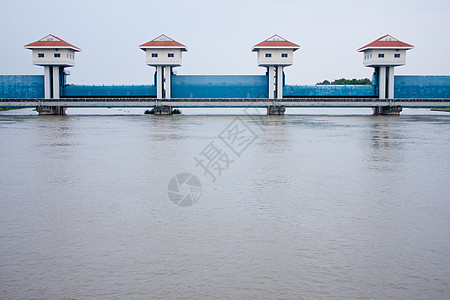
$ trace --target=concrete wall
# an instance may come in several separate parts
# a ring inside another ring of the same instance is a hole
[[[268,90],[268,86],[267,77],[264,75],[176,75],[172,77],[172,98],[267,98]]]
[[[0,98],[44,98],[44,75],[0,75]]]

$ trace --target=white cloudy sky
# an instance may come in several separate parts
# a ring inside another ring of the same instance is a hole
[[[43,74],[42,68],[31,64],[31,52],[22,47],[26,44],[35,41],[51,33],[81,48],[82,52],[77,54],[76,66],[70,69],[69,83],[80,84],[152,84],[154,68],[146,66],[144,52],[137,47],[163,33],[186,45],[189,51],[183,55],[183,66],[176,69],[178,74],[264,74],[265,70],[256,66],[256,54],[251,52],[251,47],[276,33],[302,47],[295,53],[295,64],[285,70],[287,84],[314,84],[325,79],[371,77],[372,70],[362,66],[362,56],[356,49],[388,33],[405,42],[413,44],[415,48],[408,52],[407,65],[396,69],[396,74],[450,74],[450,0],[419,1],[415,0],[307,0],[230,0],[226,1],[196,0],[99,1],[91,0],[64,1],[40,0],[27,1],[19,0],[12,1],[2,0],[0,4],[1,51],[0,60],[0,74]]]

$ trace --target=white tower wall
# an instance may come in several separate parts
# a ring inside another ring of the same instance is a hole
[[[146,49],[146,59],[147,65],[154,66],[162,65],[163,66],[181,66],[182,60],[182,53],[181,49]]]
[[[33,64],[42,66],[51,65],[57,65],[62,66],[71,67],[75,65],[75,51],[70,49],[58,49],[33,49],[32,52],[33,60]]]
[[[257,62],[259,66],[274,66],[276,65],[289,66],[293,64],[293,54],[294,50],[290,49],[258,49],[258,55]]]
[[[370,67],[381,66],[381,65],[386,66],[400,66],[406,64],[406,50],[398,49],[370,49],[364,51],[364,66]]]

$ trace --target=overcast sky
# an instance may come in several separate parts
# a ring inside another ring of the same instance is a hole
[[[31,51],[23,48],[25,44],[38,40],[51,33],[83,49],[76,56],[76,66],[70,69],[69,83],[80,84],[152,84],[154,68],[145,65],[145,54],[138,46],[153,39],[163,33],[188,47],[188,52],[183,53],[183,65],[175,69],[178,74],[264,74],[265,70],[256,65],[256,53],[251,52],[252,46],[276,34],[300,45],[294,56],[294,65],[285,69],[287,84],[314,84],[325,79],[331,80],[339,78],[371,78],[373,69],[362,66],[363,54],[355,51],[360,47],[386,34],[390,34],[402,41],[412,44],[415,48],[407,52],[407,65],[396,69],[396,74],[419,74],[450,75],[450,0],[419,1],[415,0],[313,0],[309,1],[293,0],[241,0],[213,1],[209,0],[133,1],[83,1],[20,0],[12,1],[1,0],[0,9],[1,46],[0,65],[0,74],[43,74],[43,68],[32,65]]]

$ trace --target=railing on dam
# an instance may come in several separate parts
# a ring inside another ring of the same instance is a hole
[[[0,106],[13,107],[57,106],[68,107],[148,107],[164,105],[175,107],[261,107],[274,106],[297,107],[366,107],[389,106],[418,107],[450,107],[450,98],[428,99],[417,98],[409,99],[403,98],[389,99],[367,98],[292,98],[272,99],[250,98],[179,98],[167,99],[145,98],[88,98],[34,99],[22,99],[24,98],[10,99],[2,98],[0,101]]]

